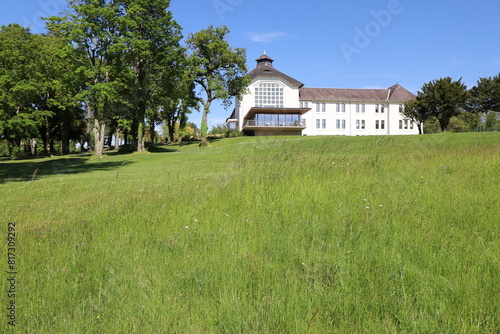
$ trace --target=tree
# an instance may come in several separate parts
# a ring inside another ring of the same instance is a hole
[[[40,97],[36,103],[40,109],[48,110],[53,113],[52,117],[46,117],[40,133],[46,153],[54,153],[54,141],[60,142],[61,154],[68,154],[70,140],[79,141],[84,133],[83,111],[77,97],[84,88],[84,78],[78,70],[78,64],[74,62],[76,49],[59,36],[53,35],[34,35],[40,46],[40,53],[37,61],[39,74],[38,79],[40,90]]]
[[[431,116],[435,116],[439,121],[442,131],[446,131],[448,127],[451,117],[459,115],[464,109],[467,99],[467,89],[465,84],[461,82],[461,78],[457,81],[453,81],[450,77],[446,77],[424,84],[421,92],[418,92],[417,99],[420,106],[426,110],[426,113]]]
[[[486,114],[490,111],[500,112],[500,72],[497,76],[486,78],[480,78],[478,81],[476,86],[472,87],[470,91],[469,108],[485,114]]]
[[[17,151],[16,155],[23,151],[22,146],[29,147],[29,143],[38,133],[39,128],[47,117],[51,117],[53,113],[35,103],[39,100],[41,89],[41,76],[37,62],[41,52],[41,47],[34,35],[27,29],[15,24],[0,27],[0,134],[4,142],[4,151],[5,155],[11,155],[11,147]]]
[[[423,124],[425,120],[429,118],[429,114],[427,109],[423,108],[417,99],[413,99],[406,102],[405,101],[402,113],[404,116],[409,118],[416,124],[419,131],[419,135],[423,133]]]
[[[128,74],[130,69],[124,61],[125,46],[122,42],[122,35],[119,29],[119,19],[122,15],[122,8],[116,1],[106,0],[70,0],[70,6],[71,10],[61,17],[54,17],[47,19],[49,31],[57,35],[66,37],[69,43],[74,44],[78,55],[75,61],[80,65],[78,71],[84,73],[86,80],[86,88],[80,95],[87,108],[88,130],[93,125],[94,139],[94,153],[99,156],[103,153],[106,130],[106,126],[114,116],[113,111],[121,99],[120,93],[123,89],[124,76]]]
[[[184,52],[179,43],[182,37],[180,26],[172,19],[172,13],[168,11],[170,0],[118,0],[123,12],[123,16],[120,21],[120,28],[124,37],[122,42],[127,46],[126,58],[133,71],[133,80],[129,85],[129,94],[127,94],[130,107],[133,111],[132,118],[132,128],[143,130],[137,132],[137,152],[145,149],[145,134],[148,133],[152,136],[156,124],[161,120],[158,110],[165,105],[162,96],[172,97],[175,101],[177,97],[174,91],[179,80],[179,63],[183,63]],[[148,122],[148,130],[142,124],[146,118]]]
[[[186,70],[182,70],[179,76],[175,86],[170,88],[167,95],[164,91],[159,91],[159,95],[157,98],[161,106],[161,115],[167,126],[168,137],[170,141],[175,141],[176,136],[175,133],[178,128],[181,132],[187,124],[188,116],[192,109],[196,109],[199,107],[198,100],[195,95],[194,90],[194,83],[191,76],[192,72],[188,69]],[[180,64],[187,67],[188,65],[186,61]]]
[[[232,97],[241,97],[250,81],[247,75],[246,60],[246,50],[241,48],[232,48],[227,41],[227,37],[229,30],[226,26],[218,27],[209,26],[208,28],[189,35],[187,42],[187,46],[191,53],[190,58],[194,73],[194,82],[201,88],[201,93],[198,98],[203,107],[203,112],[201,124],[201,133],[202,141],[201,146],[207,146],[207,133],[208,127],[207,118],[212,102],[216,100],[221,100],[226,109],[231,103]]]
[[[485,119],[485,126],[487,131],[492,131],[498,128],[499,126],[499,112],[491,111],[487,113]]]

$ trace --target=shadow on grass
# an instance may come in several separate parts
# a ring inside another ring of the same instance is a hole
[[[35,159],[7,162],[0,163],[0,184],[7,182],[18,182],[36,180],[47,176],[61,174],[75,174],[86,173],[94,171],[99,171],[118,170],[119,168],[133,162],[127,161],[107,161],[89,160],[91,154],[83,154],[85,155],[68,156],[39,160]]]

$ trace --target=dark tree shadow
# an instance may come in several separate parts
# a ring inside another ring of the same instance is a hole
[[[129,161],[99,161],[97,160],[89,161],[90,154],[59,157],[41,161],[35,159],[9,162],[0,162],[0,184],[11,181],[18,182],[36,180],[47,176],[61,174],[75,174],[86,173],[94,171],[116,170],[125,165],[133,163]]]

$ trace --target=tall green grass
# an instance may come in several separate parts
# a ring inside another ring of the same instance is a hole
[[[18,232],[17,332],[30,333],[496,333],[500,332],[500,250],[499,241],[500,137],[499,133],[391,137],[290,137],[225,139],[214,143],[210,149],[200,149],[193,145],[172,146],[163,153],[116,155],[94,158],[89,155],[0,163],[2,240],[7,232],[7,222],[16,221]],[[11,331],[6,319],[0,323],[0,331]],[[3,304],[7,302],[6,293],[1,293]],[[2,292],[8,288],[2,279]]]

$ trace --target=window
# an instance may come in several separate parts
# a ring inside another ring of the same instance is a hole
[[[345,103],[342,103],[342,112],[345,112]]]
[[[399,129],[403,129],[403,120],[399,120]]]
[[[338,102],[336,105],[336,112],[340,112],[340,105]]]
[[[410,121],[410,129],[413,129],[413,121],[410,120],[409,123]]]
[[[361,112],[364,113],[365,113],[365,104],[362,104],[361,107]]]
[[[379,113],[379,105],[377,104],[374,106],[376,107],[375,112],[378,113]]]
[[[404,120],[404,129],[408,129],[408,120]]]
[[[360,120],[356,120],[356,129],[360,129]]]
[[[400,104],[399,107],[399,113],[402,113],[404,111],[404,107],[403,104]]]
[[[384,113],[385,109],[385,105],[382,105],[380,106],[381,108],[380,107],[381,111],[379,112]]]
[[[320,119],[316,119],[316,128],[319,129],[320,129],[320,121],[321,123]]]
[[[319,112],[320,110],[320,103],[316,103],[316,112]]]
[[[379,120],[376,120],[375,123],[375,129],[379,129]]]
[[[326,127],[326,119],[322,119],[322,128],[325,129]]]
[[[300,102],[300,108],[303,108],[303,102]]]
[[[340,121],[338,118],[336,121],[336,129],[340,129]]]
[[[380,127],[382,129],[386,128],[385,127],[385,121],[383,120],[381,120]]]
[[[283,108],[283,103],[284,101],[283,97],[283,93],[284,89],[277,83],[260,83],[255,89],[255,107],[279,108]]]
[[[361,120],[361,129],[365,129],[365,120]]]
[[[356,104],[356,113],[359,113],[360,111],[360,104]]]
[[[344,120],[342,120],[342,129],[345,129],[346,127],[346,121]]]
[[[304,108],[308,108],[308,102],[304,102]]]
[[[326,110],[326,104],[324,103],[323,102],[321,108],[322,106],[322,112],[325,112]]]

